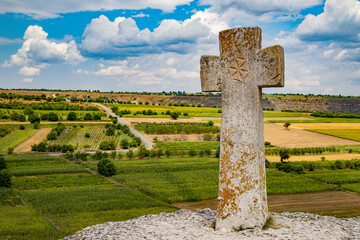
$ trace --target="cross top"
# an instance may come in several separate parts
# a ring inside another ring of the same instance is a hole
[[[200,64],[201,85],[204,92],[222,92],[222,109],[220,155],[219,188],[216,229],[224,231],[241,228],[262,227],[265,223],[268,214],[266,188],[263,121],[262,102],[262,87],[282,87],[284,83],[284,52],[282,47],[278,45],[261,49],[261,29],[256,27],[236,28],[223,31],[219,33],[220,49],[220,56],[202,56]]]
[[[221,91],[222,81],[225,79],[229,79],[243,83],[255,84],[260,87],[282,87],[284,78],[284,55],[283,48],[278,45],[261,50],[261,29],[257,27],[250,27],[246,28],[237,28],[225,30],[219,33],[220,51],[220,56],[212,56],[206,55],[201,57],[201,75],[202,91],[207,92],[217,92]],[[260,78],[246,80],[251,72],[256,72],[260,74]]]

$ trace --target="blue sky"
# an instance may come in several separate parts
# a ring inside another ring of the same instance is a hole
[[[0,0],[0,88],[9,88],[85,89],[107,91],[175,91],[200,92],[199,61],[201,55],[218,55],[218,32],[228,28],[236,27],[259,26],[263,32],[263,47],[279,44],[285,48],[285,88],[266,89],[265,92],[360,95],[360,0],[224,0],[220,1],[214,0],[131,0],[106,1],[84,0],[54,0],[46,2],[39,0],[20,0],[16,1]]]

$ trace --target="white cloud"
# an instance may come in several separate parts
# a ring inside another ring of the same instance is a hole
[[[360,37],[359,33],[360,29],[360,2],[357,0],[327,0],[324,8],[324,12],[316,16],[311,14],[307,15],[303,22],[299,25],[296,31],[296,35],[300,38],[307,41],[324,41],[328,40],[347,41],[353,41],[360,42]]]
[[[76,69],[78,70],[73,70],[74,73],[79,74],[83,74],[88,75],[89,73],[89,71],[88,70],[80,69]]]
[[[10,39],[5,37],[1,37],[0,35],[0,45],[9,45],[22,43],[24,41],[21,39]]]
[[[147,14],[141,13],[134,15],[131,17],[136,18],[147,17],[151,17]]]
[[[19,73],[25,76],[33,76],[38,75],[40,74],[40,70],[39,68],[31,67],[23,66],[25,67],[22,67],[19,71]]]
[[[228,27],[225,23],[219,20],[217,14],[206,12],[198,12],[189,19],[182,22],[171,19],[166,19],[161,22],[159,26],[152,31],[148,29],[139,30],[135,21],[131,18],[118,17],[113,22],[103,15],[98,18],[92,20],[85,29],[81,46],[82,53],[87,56],[108,59],[115,58],[119,59],[134,56],[142,56],[148,54],[153,54],[167,52],[175,52],[184,54],[195,50],[199,44],[206,43],[216,43],[218,31]]]
[[[245,0],[224,0],[220,1],[214,0],[201,0],[200,2],[205,5],[209,4],[213,6],[219,11],[226,11],[226,9],[232,8],[240,10],[244,10],[248,12],[258,14],[256,15],[262,14],[268,12],[276,12],[291,13],[301,11],[299,10],[322,4],[323,0],[306,0],[308,1],[300,0],[291,0],[293,1],[285,0],[251,0],[253,1]]]
[[[33,80],[33,78],[25,78],[21,81],[27,83],[31,83]]]
[[[309,8],[323,3],[323,0],[309,0],[305,1],[301,0],[251,0],[253,1],[245,0],[201,0],[200,3],[204,5],[212,5],[209,9],[210,12],[218,13],[221,19],[233,26],[236,25],[252,25],[261,22],[282,21],[295,20],[302,17],[299,13],[303,9]]]
[[[174,10],[176,6],[188,4],[194,0],[168,0],[164,1],[160,0],[120,0],[114,1],[108,0],[104,1],[90,0],[79,0],[75,1],[69,0],[53,0],[47,4],[41,0],[34,0],[30,1],[26,0],[18,0],[16,1],[4,1],[0,2],[0,14],[9,13],[21,13],[37,18],[50,18],[59,17],[59,14],[64,13],[70,13],[82,11],[97,11],[121,9],[143,9],[147,8],[160,9],[166,12],[170,12]]]
[[[39,75],[40,71],[40,68],[44,68],[50,64],[54,64],[65,63],[75,64],[84,60],[80,53],[74,40],[73,40],[68,43],[57,43],[53,41],[47,39],[48,34],[41,27],[34,25],[36,26],[29,26],[25,32],[24,37],[24,41],[22,46],[17,52],[17,53],[11,56],[9,61],[5,61],[2,65],[4,67],[19,66],[23,66],[19,71],[19,73],[26,76],[30,76]]]

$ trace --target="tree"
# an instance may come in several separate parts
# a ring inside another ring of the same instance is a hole
[[[99,148],[102,150],[115,150],[116,146],[114,141],[108,141],[104,140],[106,141],[102,141],[100,144]]]
[[[28,121],[31,123],[39,122],[38,123],[40,122],[40,118],[37,114],[34,113],[30,115],[29,114]]]
[[[33,109],[30,107],[25,107],[24,110],[24,114],[26,115],[30,115],[34,113]]]
[[[0,187],[11,188],[11,176],[5,171],[0,171]]]
[[[284,150],[280,150],[279,153],[281,160],[282,164],[284,162],[282,161],[289,159],[290,157],[290,153],[288,149],[282,149]]]
[[[129,147],[129,141],[126,139],[122,139],[120,143],[121,148],[126,149],[130,148]]]
[[[0,171],[7,168],[7,166],[5,160],[3,156],[0,156]]]
[[[50,140],[55,140],[58,136],[57,132],[56,131],[52,131],[47,135],[47,139]]]
[[[75,121],[77,118],[77,116],[75,112],[69,112],[68,117],[67,115],[67,120],[71,121]]]
[[[87,121],[92,120],[92,115],[90,113],[86,113],[84,117],[84,121],[85,120]]]
[[[142,146],[139,147],[138,156],[140,158],[148,157],[150,153],[143,144]]]
[[[176,112],[171,112],[170,115],[171,118],[175,120],[180,116],[180,113],[175,111]]]
[[[288,130],[288,127],[292,124],[289,122],[285,122],[283,126],[287,129],[285,130]]]
[[[86,133],[85,134],[85,138],[90,138],[90,133],[88,132]]]
[[[114,136],[115,134],[115,128],[114,127],[111,127],[107,128],[105,135],[106,134],[108,136]]]
[[[59,121],[59,118],[57,114],[53,112],[49,112],[48,115],[48,120],[51,121]]]
[[[128,155],[126,156],[130,159],[132,159],[134,155],[133,150],[129,150],[126,155]]]
[[[97,165],[98,171],[100,174],[105,176],[108,177],[112,176],[116,174],[117,170],[114,164],[108,159],[102,159]]]

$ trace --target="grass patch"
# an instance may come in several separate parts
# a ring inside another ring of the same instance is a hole
[[[71,176],[65,175],[63,176],[45,176],[32,178],[24,177],[17,177],[12,180],[13,186],[18,189],[23,190],[35,189],[50,188],[71,187],[91,185],[100,185],[113,184],[107,180],[99,175],[85,175]]]
[[[267,194],[287,194],[302,193],[309,192],[324,191],[335,190],[337,187],[332,186],[319,182],[315,180],[306,178],[301,175],[294,175],[285,173],[270,169],[267,169]]]
[[[164,150],[168,149],[185,150],[195,149],[197,150],[216,149],[220,147],[220,142],[218,141],[207,141],[209,142],[203,141],[205,142],[160,142],[156,144],[156,148],[159,148]]]
[[[358,170],[343,169],[339,170],[329,170],[310,172],[306,172],[306,176],[320,181],[332,184],[354,183],[359,183],[360,181],[360,171]]]
[[[4,188],[0,187],[0,208],[4,206],[14,206],[21,205],[22,203],[20,198],[16,192],[12,189],[10,188]]]
[[[0,151],[2,152],[7,151],[8,148],[11,148],[16,146],[22,142],[29,138],[33,135],[39,130],[35,129],[26,129],[24,130],[15,130],[3,137],[0,142]]]
[[[54,226],[51,225],[48,221],[41,217],[38,213],[27,206],[20,206],[18,207],[0,207],[0,235],[1,239],[17,239],[21,240],[25,239],[29,240],[36,239],[59,239],[59,236]]]
[[[162,202],[158,201],[131,189],[120,186],[111,186],[103,185],[101,186],[89,186],[65,188],[52,188],[37,190],[27,190],[24,194],[27,200],[31,201],[34,206],[46,213],[55,214],[94,211],[105,211],[118,209],[146,208],[150,207],[165,206]]]
[[[360,183],[349,183],[345,184],[342,184],[341,186],[343,189],[358,193],[359,195],[360,193]]]
[[[26,166],[11,168],[9,170],[9,174],[16,176],[25,176],[40,175],[53,174],[74,173],[91,172],[88,170],[83,169],[76,165],[64,164],[55,164],[57,165],[45,166]]]
[[[351,140],[358,141],[360,142],[360,129],[306,129],[309,131],[324,134],[333,136],[337,137]]]

